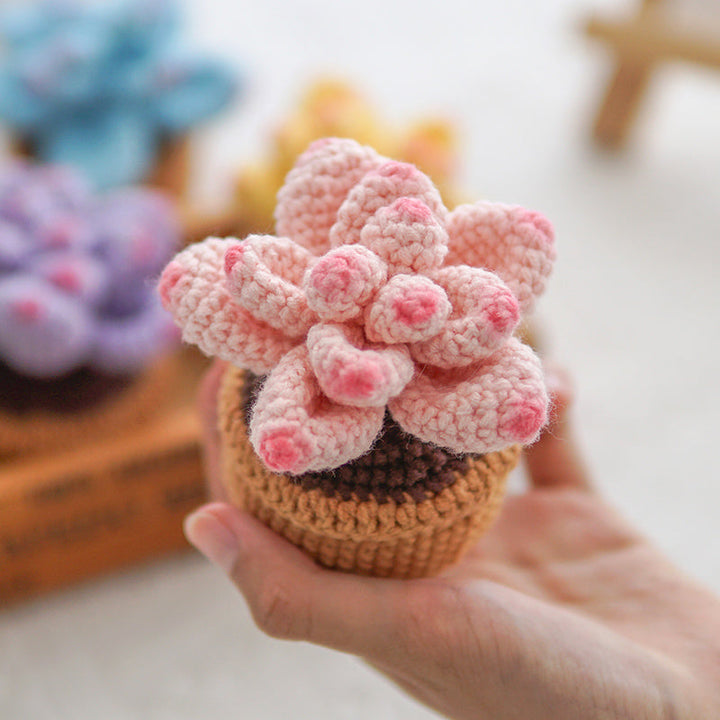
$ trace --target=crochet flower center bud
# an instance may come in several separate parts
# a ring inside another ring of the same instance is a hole
[[[308,305],[323,320],[343,321],[356,317],[387,278],[387,269],[384,263],[372,252],[360,245],[350,245],[337,248],[327,253],[314,264],[305,276],[304,287]]]

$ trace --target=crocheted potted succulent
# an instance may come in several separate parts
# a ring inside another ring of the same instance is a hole
[[[0,37],[5,47],[5,59],[0,71],[0,118],[11,130],[20,145],[43,162],[77,165],[98,189],[152,180],[179,195],[184,189],[187,178],[185,137],[192,128],[227,106],[237,89],[234,77],[224,65],[187,51],[180,42],[178,13],[174,0],[113,0],[92,4],[79,0],[39,0],[32,4],[13,7],[0,14]]]
[[[150,281],[179,247],[179,231],[171,205],[162,197],[150,190],[125,190],[95,198],[75,172],[64,168],[15,163],[0,171],[0,387],[0,453],[15,452],[37,447],[66,444],[133,422],[151,413],[172,380],[170,360],[161,360],[178,339],[171,317],[163,310]]]
[[[329,136],[350,138],[373,147],[378,151],[414,164],[430,176],[439,188],[445,202],[453,203],[458,192],[452,187],[457,168],[457,144],[452,127],[442,119],[426,119],[400,131],[381,119],[372,104],[348,83],[338,79],[327,78],[315,82],[306,89],[297,107],[273,133],[272,144],[266,157],[260,161],[243,168],[236,181],[236,197],[245,227],[254,232],[263,232],[272,228],[275,199],[285,177],[300,155],[312,141]]]
[[[481,202],[447,210],[431,180],[412,165],[391,161],[350,140],[328,139],[314,143],[299,159],[278,195],[275,236],[252,235],[243,240],[210,238],[183,251],[163,271],[159,293],[189,342],[229,363],[218,398],[225,480],[230,496],[325,565],[356,572],[405,577],[433,574],[454,560],[487,528],[499,509],[505,478],[518,459],[521,445],[534,441],[546,420],[548,400],[539,358],[512,334],[543,289],[555,255],[552,227],[542,215],[517,207]]]

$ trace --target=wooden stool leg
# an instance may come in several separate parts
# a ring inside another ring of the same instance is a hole
[[[604,146],[616,149],[621,148],[625,143],[638,112],[642,98],[650,80],[654,67],[653,63],[621,58],[619,62],[595,120],[593,134],[596,141]]]

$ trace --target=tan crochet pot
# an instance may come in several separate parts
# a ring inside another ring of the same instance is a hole
[[[142,372],[128,384],[100,401],[81,410],[67,413],[36,410],[20,414],[4,409],[0,402],[0,456],[34,453],[59,448],[67,448],[92,441],[143,422],[152,417],[166,400],[178,380],[179,360],[172,355],[157,361]]]
[[[367,575],[402,578],[431,576],[457,561],[492,523],[500,509],[507,476],[517,463],[521,449],[517,446],[469,459],[467,472],[458,475],[452,484],[420,502],[387,500],[381,503],[368,499],[329,497],[318,489],[305,489],[287,477],[271,473],[255,454],[248,437],[243,403],[244,371],[230,366],[223,377],[219,395],[219,412],[223,459],[223,478],[232,503],[250,512],[327,567]]]

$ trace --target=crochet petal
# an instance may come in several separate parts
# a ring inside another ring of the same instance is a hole
[[[357,408],[336,404],[324,396],[311,367],[306,346],[301,345],[286,354],[269,376],[257,397],[249,427],[251,443],[267,467],[274,472],[297,474],[335,468],[365,453],[381,430],[385,408]]]
[[[269,236],[251,235],[243,242],[231,245],[225,254],[224,263],[228,289],[236,303],[247,310],[257,319],[267,323],[290,337],[302,337],[316,320],[316,316],[308,307],[302,284],[304,274],[314,257],[308,250],[288,239]]]
[[[168,315],[162,308],[158,299],[154,297],[142,311],[121,319],[114,317],[101,317],[96,320],[94,331],[94,345],[91,356],[91,361],[95,367],[109,373],[128,373],[140,371],[154,357],[158,356],[179,340],[179,334]]]
[[[3,67],[0,71],[0,115],[5,123],[17,131],[33,131],[46,122],[52,110],[28,85],[17,73]]]
[[[109,268],[96,258],[90,255],[70,252],[50,252],[40,254],[35,261],[35,273],[43,278],[57,289],[69,296],[79,299],[90,307],[96,306],[104,297],[107,291]],[[4,238],[0,235],[0,245]]]
[[[386,207],[381,207],[367,222],[362,229],[360,235],[361,243],[370,249],[387,263],[391,273],[404,273],[423,272],[438,268],[442,265],[447,253],[448,236],[446,232],[428,206],[420,200],[406,197],[402,197]]]
[[[95,189],[103,189],[136,184],[146,179],[151,169],[155,152],[156,137],[153,128],[132,108],[118,106],[110,112],[102,106],[94,106],[85,110],[58,114],[51,124],[46,124],[36,138],[37,157],[45,163],[74,166],[79,168]]]
[[[147,102],[148,109],[164,132],[171,135],[187,132],[194,126],[221,111],[233,98],[237,91],[237,82],[234,74],[229,67],[214,61],[178,53],[174,53],[161,59],[154,71],[154,76],[150,78]]]
[[[445,290],[425,276],[400,274],[393,277],[382,288],[365,313],[365,331],[368,339],[375,342],[398,343],[417,342],[434,336],[441,331],[451,312],[452,307]]]
[[[16,50],[23,45],[43,37],[47,32],[49,26],[58,19],[58,10],[62,11],[67,8],[67,4],[42,2],[28,4],[12,4],[8,7],[3,7],[0,13],[0,34],[6,47]]]
[[[462,265],[444,268],[431,276],[445,290],[452,306],[452,314],[449,320],[439,332],[428,339],[410,346],[411,354],[416,361],[444,368],[460,367],[474,363],[490,355],[505,343],[517,326],[520,318],[518,302],[509,288],[493,273]]]
[[[308,305],[322,320],[340,322],[356,317],[387,278],[387,266],[372,252],[361,245],[346,245],[330,251],[317,261],[305,275],[304,288]]]
[[[330,399],[343,405],[358,407],[385,407],[389,399],[399,394],[413,376],[414,365],[406,348],[402,345],[377,348],[366,343],[360,327],[335,324],[321,324],[313,327],[308,334],[307,343],[310,363],[322,390]]]
[[[382,207],[390,206],[399,198],[409,198],[419,200],[430,209],[440,222],[444,222],[447,212],[439,193],[430,179],[413,165],[395,161],[387,161],[376,169],[370,171],[350,191],[337,212],[337,220],[330,230],[330,243],[333,248],[343,244],[352,244],[361,242],[361,231],[370,218]]]
[[[549,221],[539,213],[515,206],[484,202],[459,206],[448,215],[447,228],[449,236],[449,250],[446,265],[466,264],[495,272],[504,280],[519,300],[522,314],[531,311],[535,300],[543,292],[556,255],[553,228]]]
[[[351,188],[359,182],[367,172],[380,166],[384,159],[373,150],[348,139],[329,138],[313,142],[306,152],[302,154],[288,175],[283,186],[278,193],[275,214],[277,234],[291,238],[315,254],[322,254],[330,247],[329,232],[336,220],[337,212]]]
[[[27,274],[15,274],[0,280],[0,359],[21,374],[37,378],[53,378],[62,376],[86,364],[93,340],[93,322],[92,313],[85,303],[60,291],[40,278]]]
[[[530,349],[512,337],[496,354],[478,364],[457,370],[443,370],[429,367],[415,377],[398,397],[390,401],[389,408],[396,421],[408,432],[425,441],[449,448],[460,453],[484,453],[494,451],[515,443],[527,444],[533,442],[546,421],[548,401],[540,361]]]
[[[248,369],[257,374],[266,374],[296,342],[270,326],[256,319],[246,310],[233,301],[226,285],[223,263],[226,251],[239,241],[233,239],[210,238],[205,241],[185,248],[165,269],[159,281],[159,291],[164,307],[171,312],[177,325],[181,328],[183,341],[197,345],[206,355],[211,355]]]

